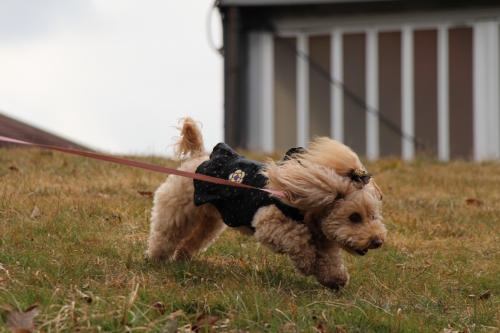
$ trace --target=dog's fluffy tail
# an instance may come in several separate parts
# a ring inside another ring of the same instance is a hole
[[[181,131],[181,134],[177,141],[173,146],[174,154],[174,159],[179,159],[182,157],[186,157],[189,153],[191,157],[197,157],[202,156],[207,154],[204,147],[203,138],[200,127],[196,121],[189,117],[179,119],[180,126],[176,128]]]

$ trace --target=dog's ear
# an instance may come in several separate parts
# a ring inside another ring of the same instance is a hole
[[[373,178],[371,178],[370,183],[374,188],[376,191],[378,195],[378,199],[381,200],[383,200],[383,194],[381,190],[376,183]]]
[[[302,160],[298,161],[294,159],[289,159],[278,165],[271,160],[267,161],[266,167],[263,173],[269,180],[267,187],[270,189],[285,192],[286,198],[279,198],[289,205],[305,211],[318,211],[335,201],[337,197],[342,196],[342,192],[346,191],[348,184],[348,179],[340,176],[332,169]]]

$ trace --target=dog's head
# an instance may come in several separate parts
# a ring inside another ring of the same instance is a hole
[[[363,256],[371,249],[376,249],[382,246],[385,240],[386,233],[386,229],[382,222],[381,193],[374,181],[372,180],[360,189],[355,184],[348,184],[331,206],[323,210],[318,222],[322,232],[327,239],[338,243],[350,254]]]
[[[345,145],[328,138],[319,138],[306,150],[301,150],[278,164],[268,161],[265,173],[269,179],[268,188],[284,192],[287,198],[280,198],[287,204],[303,211],[314,221],[314,230],[320,232],[325,239],[330,242],[336,242],[350,254],[363,256],[371,249],[375,249],[381,247],[385,241],[386,229],[382,222],[382,193],[370,174],[366,173],[357,155]]]

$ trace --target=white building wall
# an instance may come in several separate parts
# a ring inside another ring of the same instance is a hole
[[[473,110],[474,160],[500,159],[500,69],[499,34],[500,7],[494,10],[459,11],[423,14],[384,15],[351,18],[339,17],[334,20],[288,21],[277,22],[277,29],[289,37],[296,37],[299,51],[307,53],[308,47],[308,36],[331,34],[331,77],[343,84],[342,37],[344,33],[363,32],[367,35],[366,96],[359,96],[366,100],[368,107],[378,110],[378,32],[398,30],[402,32],[402,79],[401,129],[410,137],[414,136],[414,95],[413,32],[417,29],[437,29],[437,56],[438,136],[437,151],[439,160],[446,161],[450,159],[450,140],[449,61],[449,43],[448,30],[457,24],[473,26]],[[249,80],[249,118],[250,148],[270,152],[274,150],[274,137],[280,133],[274,133],[273,66],[273,34],[264,32],[250,33]],[[297,144],[306,147],[309,136],[308,88],[309,67],[305,59],[297,59]],[[343,114],[344,95],[341,88],[331,85],[331,136],[340,141],[344,139]],[[372,159],[379,157],[378,131],[380,126],[378,116],[368,113],[366,126],[367,150],[367,158]],[[401,156],[406,159],[412,159],[415,155],[415,148],[412,142],[402,138],[402,147]]]
[[[474,24],[473,33],[473,78],[474,132],[474,160],[499,159],[500,148],[499,127],[500,129],[499,108],[499,27],[498,22],[493,21],[485,22],[478,22]]]
[[[265,32],[255,32],[249,34],[249,52],[248,75],[248,124],[249,128],[248,147],[253,150],[268,153],[274,152],[274,74],[273,53],[274,49],[273,34]]]

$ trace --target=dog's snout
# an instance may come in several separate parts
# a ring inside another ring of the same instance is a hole
[[[370,248],[371,249],[376,249],[382,246],[383,245],[383,241],[379,238],[377,238],[372,240],[371,239]]]

